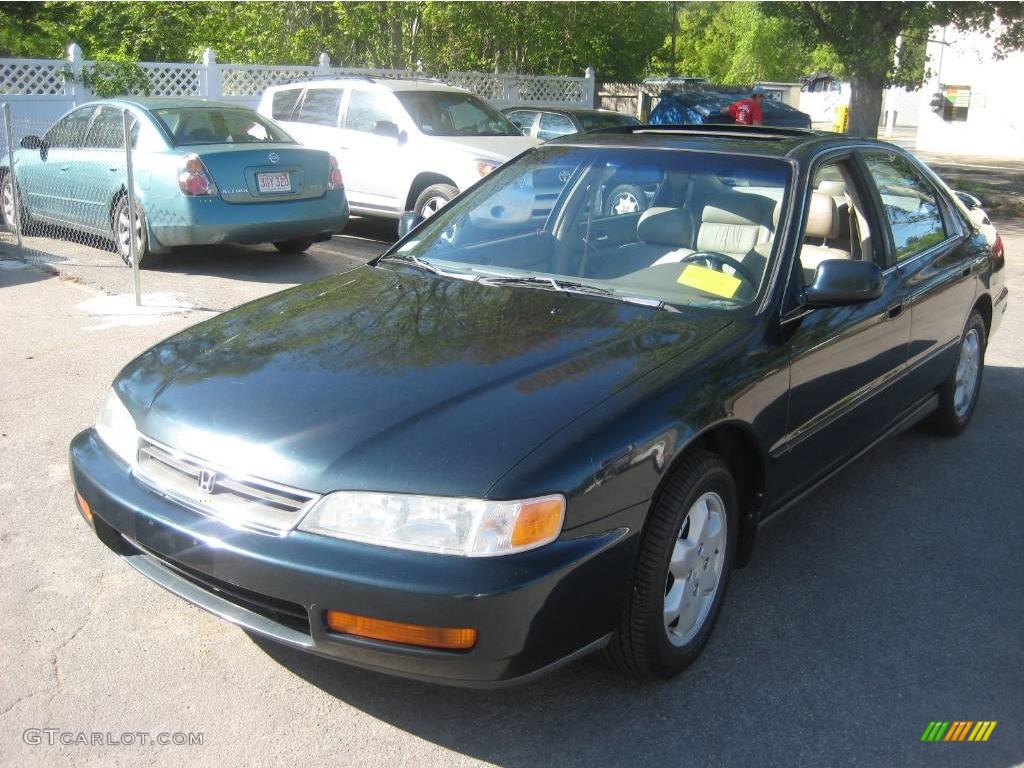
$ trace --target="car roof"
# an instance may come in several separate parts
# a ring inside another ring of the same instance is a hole
[[[358,83],[380,87],[396,92],[418,91],[449,92],[468,93],[467,89],[450,85],[441,81],[428,78],[418,79],[397,79],[375,78],[367,76],[346,76],[344,77],[332,77],[304,80],[297,80],[289,83],[277,85],[267,90],[279,90],[289,88],[324,87],[343,87]]]
[[[133,106],[146,110],[170,108],[210,108],[243,109],[255,111],[243,104],[235,104],[222,101],[195,98],[173,97],[136,97],[132,96],[113,99],[98,100],[89,104],[99,105],[104,104],[116,104]]]
[[[534,105],[523,104],[500,109],[503,113],[527,110],[527,111],[548,112],[578,116],[594,116],[598,117],[610,115],[623,115],[627,117],[632,117],[634,116],[612,110],[599,109],[582,107],[562,106]]]
[[[888,148],[892,145],[883,142],[820,131],[764,126],[710,125],[657,125],[627,126],[580,134],[570,134],[550,140],[545,145],[573,145],[632,148],[672,149],[745,154],[800,159],[825,149],[865,144]]]

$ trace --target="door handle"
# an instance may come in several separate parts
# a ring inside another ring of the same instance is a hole
[[[63,166],[65,167],[60,167],[60,172],[65,173],[69,171],[69,166]]]
[[[887,311],[887,316],[890,318],[896,318],[902,313],[905,306],[905,302],[901,301],[900,302],[889,307]]]
[[[118,172],[122,170],[120,167],[110,167],[107,169],[111,172]]]
[[[972,270],[972,265],[969,264],[961,268],[961,276],[966,277],[970,275]]]

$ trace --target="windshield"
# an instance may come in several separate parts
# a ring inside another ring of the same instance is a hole
[[[587,131],[624,126],[640,125],[640,122],[635,118],[631,116],[623,114],[582,114],[577,116],[582,126],[584,131]]]
[[[163,108],[150,110],[171,136],[175,146],[206,144],[253,143],[257,144],[274,143],[295,143],[293,139],[280,128],[251,110],[240,108],[189,107],[185,108]]]
[[[646,149],[549,146],[534,151],[491,175],[457,201],[442,209],[411,239],[399,246],[392,256],[457,277],[556,290],[578,290],[659,305],[734,310],[750,305],[764,284],[774,252],[776,228],[786,201],[791,169],[786,161],[756,156]]]
[[[422,132],[434,136],[522,136],[522,132],[503,115],[478,97],[467,93],[439,91],[399,91],[394,94]]]

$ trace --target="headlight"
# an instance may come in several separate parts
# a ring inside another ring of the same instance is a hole
[[[564,517],[565,501],[561,495],[514,501],[504,501],[364,492],[337,492],[325,496],[310,512],[299,526],[300,530],[344,539],[397,548],[471,557],[503,555],[535,548],[554,540],[560,533]]]
[[[478,159],[476,162],[476,167],[478,174],[482,177],[487,175],[500,166],[500,162],[492,160]]]
[[[110,389],[100,409],[95,428],[102,441],[117,455],[130,465],[135,465],[137,458],[138,436],[134,420],[114,390]]]

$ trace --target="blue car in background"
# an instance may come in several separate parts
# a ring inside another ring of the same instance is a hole
[[[42,136],[25,136],[15,154],[15,184],[9,171],[10,157],[0,158],[0,200],[5,223],[13,222],[17,195],[21,227],[27,229],[37,222],[61,226],[112,239],[121,258],[130,265],[130,231],[123,119],[123,110],[130,111],[137,215],[134,229],[140,266],[152,264],[153,257],[179,246],[231,243],[252,244],[270,242],[281,252],[297,253],[343,229],[350,213],[337,160],[327,152],[301,146],[276,124],[245,107],[196,99],[131,98],[85,104],[64,115]]]
[[[662,91],[659,102],[651,112],[648,123],[654,125],[727,124],[733,124],[733,119],[721,111],[734,102],[750,95],[749,90],[725,93],[720,91],[702,90],[683,91]],[[778,100],[766,98],[761,104],[766,126],[812,129],[810,116]]]

